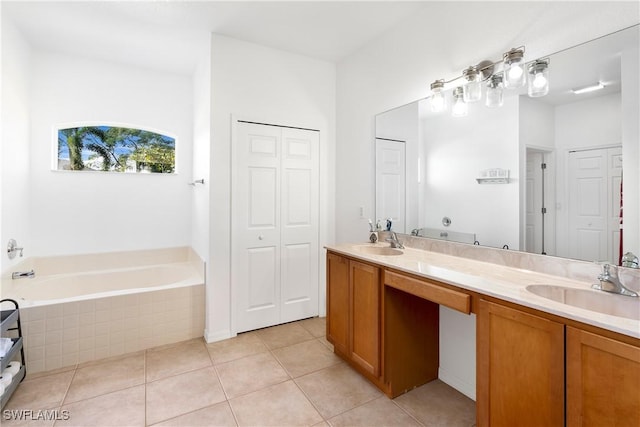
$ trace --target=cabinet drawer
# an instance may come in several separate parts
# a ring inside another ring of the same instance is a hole
[[[384,276],[384,284],[419,297],[467,314],[471,313],[471,299],[470,295],[435,284],[429,282],[425,280],[420,280],[390,271],[385,271]]]

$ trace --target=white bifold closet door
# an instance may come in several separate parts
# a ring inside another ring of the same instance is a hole
[[[242,122],[237,122],[232,175],[232,281],[235,310],[235,332],[242,332],[318,315],[319,267],[319,131]]]

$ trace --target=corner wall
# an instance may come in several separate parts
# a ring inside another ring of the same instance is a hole
[[[211,112],[212,116],[211,141],[210,233],[211,237],[209,259],[211,273],[207,281],[207,321],[205,337],[208,342],[224,339],[235,335],[232,324],[231,289],[233,282],[230,269],[231,224],[231,117],[255,121],[316,129],[320,129],[320,246],[333,241],[334,195],[335,117],[335,65],[330,63],[246,42],[213,33],[211,49]],[[324,254],[321,250],[319,283],[325,283]],[[325,306],[324,289],[321,285],[320,306],[322,310]]]
[[[0,192],[2,200],[0,206],[0,247],[5,248],[10,238],[16,239],[18,246],[24,247],[24,257],[34,255],[29,221],[30,201],[29,127],[29,81],[31,73],[31,50],[29,46],[11,22],[3,16],[2,20],[1,49],[2,73],[0,106],[1,110],[0,179]],[[21,260],[18,254],[10,261],[3,250],[0,257],[0,273],[3,273]]]

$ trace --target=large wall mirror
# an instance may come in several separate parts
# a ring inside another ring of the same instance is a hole
[[[528,98],[526,90],[504,91],[504,105],[498,108],[487,108],[483,102],[470,103],[467,117],[452,117],[449,112],[432,113],[426,98],[377,115],[375,149],[376,218],[392,218],[394,231],[422,236],[584,260],[618,263],[621,253],[632,252],[640,255],[640,148],[639,101],[640,89],[639,42],[640,26],[637,25],[550,55],[550,93],[544,97]],[[605,86],[600,90],[579,94],[573,91],[600,82]]]

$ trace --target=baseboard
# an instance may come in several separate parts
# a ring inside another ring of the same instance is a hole
[[[232,334],[230,330],[223,330],[214,332],[210,332],[205,329],[204,334],[204,338],[207,343],[210,343],[220,341],[231,338],[235,336],[235,334]]]
[[[476,395],[475,384],[471,384],[468,382],[445,370],[439,367],[438,374],[438,378],[443,382],[447,384],[457,390],[471,399],[475,401],[476,399]]]

